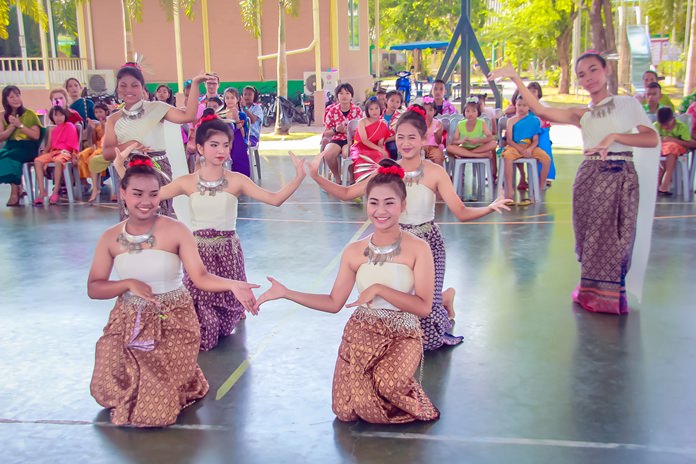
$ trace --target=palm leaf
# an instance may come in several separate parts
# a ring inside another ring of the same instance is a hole
[[[260,37],[261,32],[260,29],[260,25],[258,19],[262,10],[262,0],[241,0],[240,5],[242,22],[244,29],[251,33],[256,38]]]
[[[48,27],[48,19],[41,0],[0,0],[0,39],[5,40],[9,38],[7,28],[10,22],[9,18],[11,5],[19,5],[22,11],[23,15],[30,17],[35,22],[45,29]]]

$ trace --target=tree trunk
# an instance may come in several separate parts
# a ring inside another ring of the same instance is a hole
[[[613,28],[613,16],[611,12],[611,4],[610,0],[593,0],[590,10],[590,21],[592,41],[592,45],[595,51],[599,53],[609,52],[616,53],[616,45],[615,36]],[[615,94],[618,92],[618,82],[617,78],[618,70],[617,62],[612,60],[607,62],[610,69],[610,74],[608,78],[608,87],[610,93]]]
[[[696,89],[696,7],[691,7],[691,17],[690,19],[691,23],[689,37],[687,38],[688,42],[688,51],[686,57],[686,69],[684,91],[684,96],[688,95]]]
[[[556,39],[558,50],[559,63],[561,70],[559,82],[559,94],[569,94],[570,88],[570,44],[576,18],[578,14],[578,10],[573,10],[568,19],[567,25],[563,32]]]
[[[283,1],[278,2],[279,7],[278,46],[277,71],[277,93],[278,97],[282,96],[288,98],[287,65],[286,44],[285,21],[286,10]],[[276,115],[275,134],[286,134],[289,132],[283,128],[281,124],[282,113],[281,108],[280,101],[278,101]]]
[[[606,51],[616,55],[617,50],[611,2],[611,0],[603,0],[604,26],[606,41]],[[612,94],[618,94],[618,62],[613,58],[609,63],[611,70],[608,81],[609,91]]]
[[[127,62],[131,62],[135,60],[135,47],[133,34],[132,29],[132,15],[127,5],[126,0],[122,0],[123,15],[124,23],[124,36],[126,59]]]

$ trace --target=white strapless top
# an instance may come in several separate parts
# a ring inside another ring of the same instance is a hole
[[[193,231],[207,229],[214,229],[220,231],[235,231],[238,208],[238,201],[237,197],[227,192],[218,192],[213,197],[207,193],[194,192],[189,198],[189,205],[191,216],[191,227]]]
[[[365,263],[360,266],[356,274],[356,284],[360,293],[371,285],[376,284],[381,284],[387,287],[406,293],[414,294],[414,277],[413,270],[405,264],[389,262],[386,262],[381,265],[377,265]],[[398,311],[400,310],[380,297],[376,297],[368,307],[378,309],[388,309]]]
[[[400,224],[419,225],[434,220],[436,195],[430,188],[422,184],[406,185],[407,196],[406,209],[400,216],[399,220]]]
[[[114,267],[120,279],[133,279],[141,281],[147,284],[151,287],[154,294],[163,294],[174,290],[182,286],[183,275],[181,262],[178,255],[167,251],[155,249],[145,249],[138,253],[125,253],[117,255],[114,260]]]

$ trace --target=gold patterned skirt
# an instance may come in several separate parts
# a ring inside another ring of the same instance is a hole
[[[183,286],[176,290],[156,296],[160,307],[128,293],[119,297],[106,325],[103,336],[97,341],[95,367],[91,384],[91,394],[101,406],[111,409],[111,422],[117,425],[131,425],[139,427],[163,427],[175,423],[181,410],[207,394],[209,385],[197,363],[200,343],[200,332],[197,318],[190,295]]]
[[[410,313],[380,309],[360,307],[353,314],[345,327],[334,374],[332,395],[334,412],[340,421],[354,421],[360,418],[368,422],[392,424],[439,419],[439,412],[426,395],[415,375],[423,355],[422,334],[418,317]]]

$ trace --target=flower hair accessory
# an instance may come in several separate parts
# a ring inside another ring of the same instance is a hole
[[[131,160],[128,164],[128,168],[139,166],[146,166],[154,168],[154,164],[152,160],[150,159],[133,159],[135,160]]]
[[[470,96],[470,97],[466,99],[466,103],[474,103],[478,104],[479,103],[479,99],[478,98],[474,96]]]
[[[399,178],[403,179],[405,175],[404,169],[397,165],[387,167],[381,166],[377,169],[379,175],[380,174],[391,175],[395,175],[399,176]]]
[[[210,121],[217,119],[219,119],[217,115],[215,114],[211,114],[201,117],[196,126],[197,127],[199,127],[202,123]]]
[[[434,98],[430,96],[425,96],[422,101],[423,101],[424,104],[433,104],[434,102]]]
[[[418,106],[412,105],[408,107],[407,110],[410,111],[414,112],[420,115],[425,119],[426,118],[426,114],[424,110]]]

